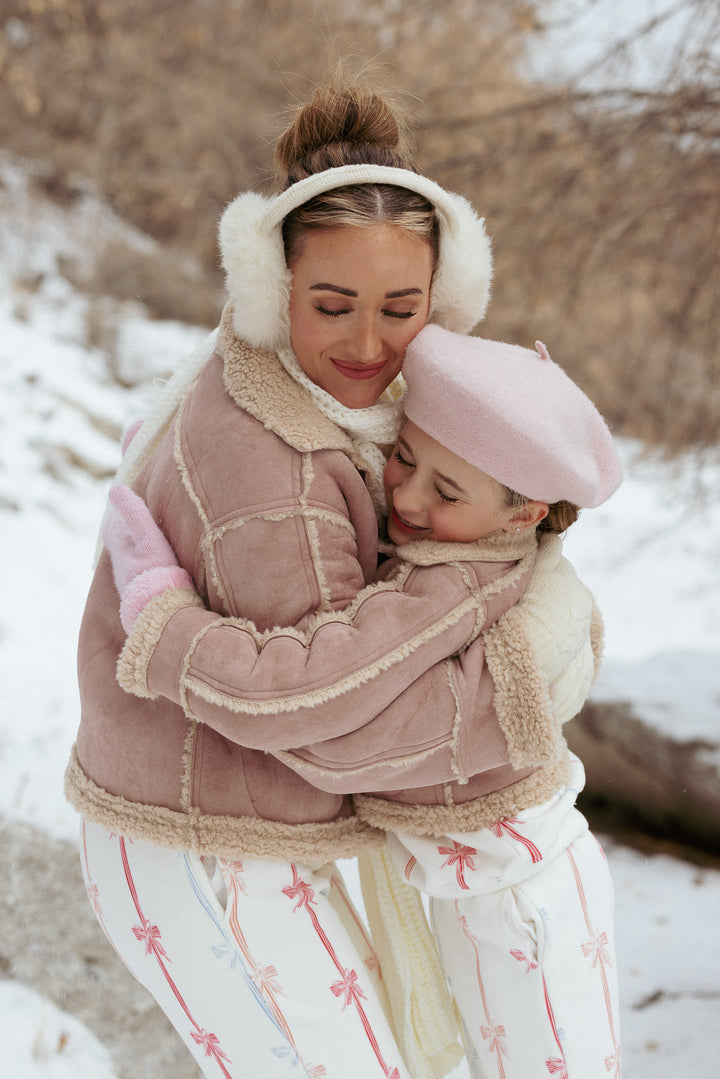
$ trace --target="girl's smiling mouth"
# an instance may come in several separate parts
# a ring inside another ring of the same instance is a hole
[[[399,528],[404,531],[413,532],[419,532],[428,530],[425,527],[413,524],[402,517],[393,506],[391,516],[393,523]]]

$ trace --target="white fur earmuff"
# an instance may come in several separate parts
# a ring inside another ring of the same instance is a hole
[[[492,270],[491,250],[483,219],[478,217],[470,203],[460,195],[450,193],[429,179],[404,169],[370,165],[351,165],[327,170],[299,181],[278,196],[269,197],[253,192],[241,194],[224,210],[219,227],[219,241],[229,296],[234,306],[234,331],[253,346],[274,350],[290,346],[288,307],[292,278],[285,262],[281,223],[291,211],[324,191],[361,183],[390,184],[420,193],[434,205],[439,215],[439,259],[432,286],[429,321],[459,333],[469,333],[483,317],[487,306]]]

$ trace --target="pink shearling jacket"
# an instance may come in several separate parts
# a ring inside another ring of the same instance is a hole
[[[549,595],[536,586],[528,602],[539,607],[529,618],[519,601],[527,585],[535,556],[535,537],[498,534],[472,544],[418,542],[406,545],[382,567],[377,584],[368,587],[343,611],[318,613],[303,630],[284,628],[262,633],[244,618],[223,619],[196,607],[179,608],[189,593],[167,593],[147,608],[128,640],[117,671],[128,693],[174,699],[190,717],[252,748],[267,750],[322,790],[353,794],[357,815],[377,828],[435,835],[481,828],[549,799],[568,778],[568,752],[561,727],[587,692],[600,659],[601,627],[592,599],[562,557],[558,537],[543,539],[544,583],[552,582]],[[467,637],[458,650],[457,630]],[[428,649],[437,662],[428,670]]]
[[[328,860],[352,855],[378,840],[379,832],[355,814],[349,793],[309,782],[282,751],[367,730],[369,751],[382,724],[394,731],[392,753],[415,759],[414,783],[423,784],[436,772],[458,782],[482,767],[508,765],[507,744],[494,714],[492,680],[479,646],[473,663],[456,661],[458,677],[449,678],[446,660],[471,642],[522,594],[532,569],[534,548],[500,551],[490,573],[481,561],[436,566],[417,574],[407,562],[389,579],[373,585],[377,547],[376,515],[349,436],[319,412],[306,393],[287,375],[274,354],[251,348],[235,337],[226,311],[216,352],[182,405],[176,421],[135,484],[213,614],[199,607],[195,593],[178,589],[150,603],[127,642],[119,620],[118,601],[107,553],[100,556],[80,632],[78,667],[82,710],[79,732],[66,775],[67,797],[82,814],[119,832],[169,847],[235,856]],[[259,666],[249,705],[235,708],[226,641],[235,640],[241,625],[253,655],[296,650],[308,634],[333,634],[347,666],[345,675],[328,683],[328,665],[308,669],[307,697],[298,709],[291,700],[274,719],[274,689]],[[421,701],[433,719],[415,727]],[[458,686],[471,706],[460,721]],[[217,614],[238,620],[238,627],[217,625]],[[207,662],[209,702],[199,688]],[[273,636],[273,626],[296,627]]]

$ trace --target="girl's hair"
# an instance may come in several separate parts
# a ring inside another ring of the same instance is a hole
[[[331,168],[355,164],[372,164],[418,171],[405,152],[407,133],[402,119],[386,100],[358,81],[346,81],[337,74],[320,86],[311,101],[300,108],[291,124],[277,143],[274,159],[277,188],[286,189],[299,180]],[[433,267],[437,264],[439,246],[437,217],[433,205],[422,196],[403,188],[385,184],[357,184],[322,193],[289,213],[282,225],[286,261],[289,266],[299,252],[306,231],[344,226],[369,227],[382,224],[396,226],[427,243],[433,252]]]
[[[566,531],[579,517],[580,508],[572,502],[564,500],[549,504],[548,515],[540,521],[536,527],[537,533],[555,533],[560,534]],[[504,486],[505,496],[505,504],[512,509],[519,509],[530,500],[526,497]]]

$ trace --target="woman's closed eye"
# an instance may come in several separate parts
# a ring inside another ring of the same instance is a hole
[[[411,468],[415,466],[402,455],[402,450],[398,447],[396,447],[393,453],[393,457],[402,465]]]
[[[442,501],[449,504],[454,504],[460,501],[457,497],[453,497],[446,494],[440,488],[436,486],[436,490]]]
[[[347,308],[337,309],[330,309],[318,304],[316,310],[322,314],[331,317],[338,317],[350,313],[351,309]]]

